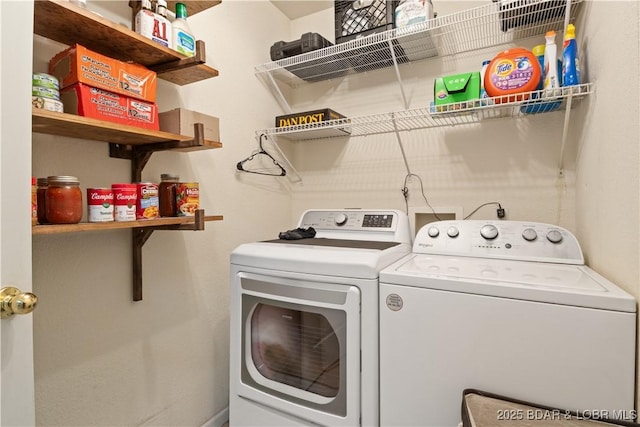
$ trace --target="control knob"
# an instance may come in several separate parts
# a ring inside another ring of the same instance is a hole
[[[528,228],[524,230],[523,229],[522,236],[526,241],[532,241],[536,240],[537,236],[537,232],[533,229],[532,228]]]
[[[547,239],[552,243],[556,244],[561,242],[563,238],[561,233],[557,230],[552,230],[547,233]]]
[[[491,240],[495,239],[498,235],[498,230],[495,226],[491,225],[485,225],[481,228],[480,233],[482,237],[488,240]]]
[[[431,238],[434,238],[438,236],[439,234],[439,229],[434,226],[432,226],[428,228],[427,233]]]
[[[450,226],[447,231],[447,235],[452,238],[456,238],[459,234],[459,231],[457,227],[453,226]]]
[[[337,226],[342,226],[346,224],[348,219],[347,215],[343,213],[337,215],[334,221]]]

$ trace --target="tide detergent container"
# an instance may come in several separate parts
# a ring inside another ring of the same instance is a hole
[[[540,81],[541,75],[541,68],[537,58],[529,50],[522,48],[513,48],[501,52],[492,59],[487,68],[484,78],[484,84],[486,92],[490,97],[497,97],[494,101],[498,104],[502,102],[511,102],[515,100],[529,99],[529,94],[518,96],[507,96],[536,90]]]

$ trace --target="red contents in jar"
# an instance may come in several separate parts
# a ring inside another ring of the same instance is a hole
[[[161,217],[173,217],[177,216],[176,201],[176,189],[179,179],[178,175],[166,174],[161,174],[161,181],[158,192],[159,200],[159,212]]]
[[[50,176],[48,179],[48,188],[46,192],[46,217],[49,222],[55,224],[71,224],[80,222],[82,218],[82,193],[79,187],[79,182],[77,178],[72,176]]]
[[[37,220],[38,224],[47,224],[48,222],[46,216],[46,193],[48,185],[48,181],[47,178],[37,178]]]
[[[32,211],[31,215],[32,225],[36,225],[37,223],[37,195],[36,178],[32,177],[31,187]]]

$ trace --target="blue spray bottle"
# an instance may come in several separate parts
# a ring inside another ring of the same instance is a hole
[[[562,85],[567,86],[580,85],[580,69],[577,48],[577,44],[575,38],[575,26],[572,24],[568,24],[565,35],[563,45],[562,74]]]

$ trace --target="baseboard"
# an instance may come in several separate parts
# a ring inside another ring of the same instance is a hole
[[[229,417],[229,411],[228,406],[203,424],[202,427],[221,427],[228,423]]]

